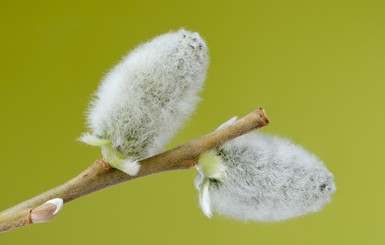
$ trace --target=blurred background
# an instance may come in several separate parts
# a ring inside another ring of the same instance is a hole
[[[194,115],[167,148],[173,147],[209,132],[234,115],[242,116],[261,106],[267,110],[271,124],[262,131],[287,137],[319,156],[335,176],[337,191],[331,203],[318,213],[280,223],[243,223],[216,216],[211,220],[202,215],[193,181],[195,170],[169,172],[140,179],[87,196],[66,205],[58,216],[52,222],[11,231],[0,235],[0,244],[56,244],[240,244],[385,244],[384,150],[385,98],[385,2],[368,0],[356,1],[184,1],[45,1],[1,1],[0,6],[0,139],[1,159],[0,182],[0,210],[4,209],[62,183],[78,174],[100,156],[99,149],[80,144],[75,140],[85,130],[84,111],[101,78],[131,49],[140,43],[165,32],[183,27],[200,33],[206,40],[210,50],[211,62],[201,104]]]

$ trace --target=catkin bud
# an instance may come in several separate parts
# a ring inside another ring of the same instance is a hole
[[[200,204],[205,214],[210,217],[213,211],[217,213],[234,219],[270,222],[284,220],[320,210],[323,205],[331,201],[331,196],[336,189],[332,175],[318,158],[306,151],[301,147],[281,138],[252,132],[225,143],[214,151],[215,157],[220,159],[212,162],[221,162],[225,166],[218,171],[223,171],[226,177],[222,179],[207,177],[201,163],[198,167],[199,172],[195,183],[200,193]],[[204,161],[206,157],[198,161]]]
[[[158,153],[177,131],[191,114],[199,100],[198,94],[202,89],[206,74],[208,63],[208,51],[205,43],[198,33],[182,30],[161,35],[148,42],[141,45],[134,50],[109,72],[102,82],[88,112],[88,125],[92,133],[83,135],[80,140],[91,145],[101,146],[104,158],[113,166],[131,175],[135,175],[139,168],[136,161]]]

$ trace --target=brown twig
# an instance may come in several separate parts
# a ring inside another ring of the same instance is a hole
[[[52,205],[44,205],[45,202],[54,198],[61,198],[66,203],[91,193],[117,184],[148,175],[165,171],[190,168],[196,164],[196,161],[200,154],[210,149],[218,146],[227,141],[268,124],[269,122],[263,108],[258,109],[225,128],[211,133],[191,141],[173,149],[140,161],[141,168],[136,176],[130,176],[118,170],[109,167],[108,163],[102,160],[98,160],[78,176],[59,186],[41,194],[31,199],[21,203],[0,213],[0,232],[1,232],[35,223],[39,223],[33,221],[31,214],[35,213],[40,215],[35,220],[40,222],[44,222],[48,221],[54,217]]]

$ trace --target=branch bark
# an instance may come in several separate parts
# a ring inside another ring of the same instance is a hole
[[[51,216],[46,220],[49,221],[52,217],[52,206],[45,205],[51,209],[40,211],[46,202],[55,198],[61,198],[66,203],[99,190],[118,184],[137,178],[152,174],[170,170],[187,169],[195,165],[196,161],[200,154],[210,149],[218,146],[227,141],[261,127],[268,125],[269,122],[263,109],[260,108],[255,111],[240,119],[233,124],[220,130],[213,132],[170,150],[140,161],[141,168],[136,176],[130,176],[118,170],[111,168],[108,163],[102,160],[98,160],[76,177],[59,186],[1,212],[0,215],[0,233],[8,230],[29,225],[34,223],[32,216],[34,212],[37,213],[46,213]],[[38,217],[44,221],[45,217]]]

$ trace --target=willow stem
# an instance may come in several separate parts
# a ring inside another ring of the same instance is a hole
[[[102,160],[97,161],[76,177],[59,186],[1,212],[0,215],[0,233],[12,229],[33,224],[30,217],[31,212],[47,201],[56,198],[61,198],[66,203],[99,190],[118,184],[137,178],[152,174],[170,170],[187,169],[195,165],[196,161],[200,154],[210,149],[218,146],[227,141],[256,129],[267,125],[269,122],[263,109],[260,108],[255,111],[240,119],[226,128],[213,132],[170,150],[140,161],[141,166],[137,175],[133,176],[128,175],[116,169],[111,168],[108,163]]]

